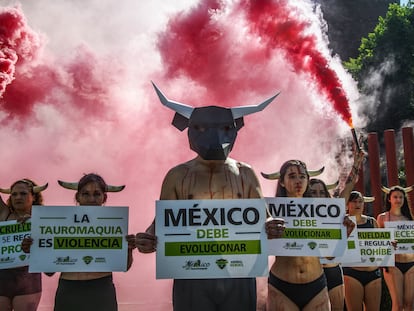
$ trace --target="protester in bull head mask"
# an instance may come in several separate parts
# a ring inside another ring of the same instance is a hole
[[[164,179],[161,191],[160,200],[211,199],[229,199],[262,198],[262,193],[257,176],[250,166],[228,157],[233,146],[239,129],[243,126],[243,116],[264,109],[276,96],[270,98],[258,106],[239,107],[230,109],[214,106],[195,108],[168,100],[154,84],[161,103],[177,112],[172,124],[182,131],[188,127],[188,136],[191,149],[198,154],[196,158],[170,169]],[[178,311],[210,311],[219,310],[256,311],[256,283],[254,278],[238,278],[236,279],[175,279],[173,287],[173,310]],[[150,253],[156,250],[157,240],[155,234],[155,223],[153,222],[144,233],[137,233],[136,242],[139,251],[143,253]],[[269,238],[279,238],[283,232],[283,221],[274,220],[265,225]]]
[[[36,311],[40,301],[42,288],[41,277],[41,273],[28,273],[28,266],[5,269],[0,269],[0,310],[31,311]],[[0,192],[10,194],[6,204],[2,204],[0,221],[6,221],[11,220],[24,221],[31,217],[32,205],[43,205],[43,199],[41,191],[46,189],[48,185],[39,186],[31,180],[27,179],[22,179],[13,183],[9,189],[0,189]]]

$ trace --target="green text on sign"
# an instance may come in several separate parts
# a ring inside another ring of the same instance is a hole
[[[122,237],[54,237],[54,249],[122,249]]]
[[[195,242],[165,242],[165,256],[184,256],[207,255],[215,255],[248,254],[261,254],[261,247],[260,240],[243,240],[239,241],[227,241]]]
[[[414,243],[414,239],[397,239],[397,242],[400,243],[409,244]]]
[[[13,224],[0,227],[0,235],[12,234],[30,231],[31,229],[31,223],[16,223],[18,224]]]
[[[282,238],[291,239],[327,239],[340,240],[342,235],[341,234],[341,230],[339,229],[314,229],[316,228],[308,229],[296,229],[288,228],[290,229],[285,229],[284,233],[282,237]]]

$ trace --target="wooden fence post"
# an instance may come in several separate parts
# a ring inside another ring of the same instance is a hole
[[[373,132],[368,134],[368,149],[369,159],[370,175],[371,195],[375,197],[375,201],[373,203],[373,216],[376,218],[378,214],[383,211],[382,202],[382,196],[381,185],[380,172],[379,149],[378,138],[377,133]]]

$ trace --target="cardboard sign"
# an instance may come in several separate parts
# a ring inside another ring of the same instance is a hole
[[[269,255],[284,256],[303,256],[330,257],[343,256],[347,246],[346,228],[343,224],[345,213],[345,203],[344,199],[332,198],[307,198],[274,197],[266,199],[269,211],[273,217],[284,218],[286,227],[283,237],[279,239],[272,239],[268,241]]]
[[[360,262],[343,262],[341,266],[348,267],[379,266],[394,266],[395,262],[394,257],[394,248],[391,243],[394,235],[393,229],[376,228],[371,229],[359,228],[358,231],[358,236],[360,251]]]
[[[156,233],[158,241],[156,259],[156,279],[174,278],[178,279],[182,278],[187,279],[195,278],[199,279],[208,278],[235,278],[265,276],[268,272],[268,260],[266,246],[266,236],[264,228],[266,217],[266,207],[264,199],[242,199],[238,200],[161,200],[156,202]]]
[[[350,234],[347,239],[347,248],[342,256],[334,257],[322,257],[320,261],[323,264],[337,263],[348,262],[360,262],[361,257],[360,256],[360,252],[358,236],[358,231],[357,224],[355,216],[348,216],[351,221],[355,224],[354,230]]]
[[[32,237],[34,241],[31,247],[31,254],[29,272],[93,272],[126,271],[127,263],[127,253],[128,245],[125,237],[128,231],[128,207],[86,206],[33,206],[32,213]]]
[[[414,253],[414,221],[384,221],[385,228],[394,228],[394,238],[397,242],[397,249],[395,250],[395,254],[403,254]]]
[[[29,259],[30,255],[23,252],[21,248],[21,244],[24,237],[30,236],[31,226],[30,220],[23,223],[19,223],[15,220],[11,220],[7,221],[0,222],[0,269],[12,268],[17,267],[27,266],[29,263]]]

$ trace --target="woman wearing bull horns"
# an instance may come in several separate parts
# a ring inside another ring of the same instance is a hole
[[[54,311],[86,311],[95,310],[114,311],[118,310],[115,288],[112,279],[112,272],[61,272],[55,298]],[[59,185],[67,189],[76,190],[75,199],[78,205],[97,206],[103,205],[106,201],[108,192],[119,192],[123,190],[125,186],[115,186],[107,185],[102,177],[93,173],[84,175],[78,182],[70,182],[58,181]],[[135,247],[135,235],[127,235],[126,238],[128,242],[128,259],[127,270],[131,267],[133,259],[132,251]],[[32,239],[25,239],[22,248],[29,252]],[[55,273],[45,273],[50,276]]]
[[[383,269],[383,273],[392,301],[392,311],[403,310],[414,310],[414,293],[413,289],[414,283],[414,256],[413,252],[408,254],[395,254],[395,267],[388,267]],[[408,202],[406,194],[407,193],[413,190],[413,186],[404,188],[399,186],[394,186],[390,188],[382,187],[382,190],[386,193],[385,204],[385,211],[377,216],[377,220],[379,227],[384,227],[384,222],[389,221],[412,221],[413,217]]]
[[[268,282],[268,298],[267,310],[275,311],[280,310],[330,310],[330,306],[326,278],[319,257],[305,256],[300,257],[296,256],[287,257],[283,256],[277,256],[270,270]],[[282,165],[279,172],[271,174],[261,174],[268,179],[279,179],[276,192],[276,197],[311,197],[309,186],[309,180],[310,176],[316,176],[322,173],[323,169],[316,171],[308,171],[305,163],[299,160],[289,160]]]
[[[0,310],[5,311],[15,310],[16,311],[36,311],[40,301],[42,288],[41,277],[41,273],[28,273],[28,266],[5,269],[0,270]],[[40,186],[28,179],[22,179],[13,183],[9,189],[0,189],[0,193],[10,194],[6,204],[0,199],[3,204],[0,210],[0,221],[6,221],[11,220],[24,221],[31,217],[32,205],[43,205],[43,197],[41,192],[47,188],[48,184]]]
[[[323,263],[323,267],[327,280],[327,284],[331,307],[331,311],[342,311],[344,307],[344,285],[342,268],[339,263]],[[339,194],[339,198],[345,198],[346,202],[357,181],[360,167],[365,157],[365,152],[357,147],[354,152],[354,162],[351,170],[346,180],[345,186]],[[338,182],[331,184],[326,184],[321,180],[317,178],[311,178],[310,183],[311,197],[323,197],[330,198],[331,196],[328,190],[334,189],[338,186]]]
[[[363,310],[370,311],[376,311],[380,310],[381,295],[382,289],[381,270],[377,267],[373,266],[343,267],[345,289],[345,297],[346,307],[348,311],[359,311]],[[358,229],[365,229],[378,228],[378,225],[374,217],[370,216],[364,214],[364,204],[367,203],[373,202],[376,198],[363,196],[361,192],[357,191],[352,191],[349,196],[346,203],[347,211],[349,216],[355,216]]]

